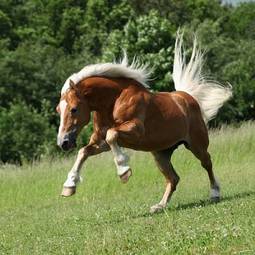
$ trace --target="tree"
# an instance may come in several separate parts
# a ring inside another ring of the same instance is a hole
[[[11,104],[10,109],[2,108],[0,110],[0,135],[1,139],[0,146],[0,161],[5,162],[12,162],[21,164],[23,160],[30,160],[38,158],[44,153],[51,150],[53,144],[53,140],[55,144],[55,133],[53,128],[49,126],[47,119],[45,117],[23,103]]]
[[[36,116],[41,115],[48,124],[45,128],[51,130],[52,125],[57,129],[58,119],[54,110],[58,102],[62,85],[71,74],[78,71],[87,64],[111,61],[122,57],[122,49],[126,49],[131,62],[134,57],[138,57],[141,63],[148,63],[152,69],[150,85],[153,91],[173,91],[173,83],[171,75],[173,64],[173,55],[176,30],[180,27],[185,28],[185,35],[187,55],[191,53],[193,36],[196,31],[201,48],[206,51],[205,71],[209,76],[223,83],[229,82],[233,85],[234,97],[224,107],[213,124],[217,125],[222,122],[240,121],[254,118],[255,78],[254,68],[255,42],[255,2],[241,4],[236,7],[228,6],[217,0],[189,0],[185,1],[173,0],[143,0],[139,1],[131,0],[54,0],[49,1],[23,0],[15,1],[0,1],[0,88],[1,116],[7,121],[4,125],[11,119],[7,112],[16,112],[27,111]],[[12,143],[15,144],[15,138],[23,137],[23,133],[28,134],[21,127]],[[84,132],[83,139],[87,141],[91,127]],[[19,161],[23,157],[17,156]],[[10,156],[5,156],[6,161]]]
[[[170,89],[171,81],[171,77],[170,75],[173,58],[172,54],[174,41],[174,26],[166,19],[161,17],[157,11],[152,11],[147,15],[141,16],[136,19],[129,21],[126,25],[123,30],[113,30],[109,36],[103,47],[103,61],[110,61],[115,57],[120,58],[122,54],[122,49],[126,50],[131,59],[139,53],[140,60],[143,62],[149,63],[152,68],[152,72],[151,76],[156,79],[151,82],[151,88],[155,90],[166,90]]]

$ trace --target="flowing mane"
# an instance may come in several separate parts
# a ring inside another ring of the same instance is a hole
[[[84,79],[95,76],[100,76],[116,78],[129,78],[133,79],[137,81],[145,87],[148,88],[147,82],[149,78],[151,71],[148,64],[140,64],[138,60],[134,58],[131,64],[132,65],[128,65],[128,58],[126,53],[124,51],[124,57],[120,63],[112,62],[114,63],[103,63],[90,65],[86,66],[77,73],[72,74],[65,82],[61,90],[61,94],[65,93],[68,90],[71,79],[75,84],[77,84]]]

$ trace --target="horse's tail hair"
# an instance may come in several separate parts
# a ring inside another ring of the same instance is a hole
[[[219,109],[232,95],[232,87],[229,83],[228,86],[224,86],[216,81],[212,80],[206,78],[202,71],[204,60],[204,54],[198,46],[196,36],[193,43],[193,48],[190,60],[188,64],[186,64],[185,59],[186,52],[183,49],[183,32],[178,31],[177,33],[175,45],[175,54],[174,59],[173,72],[172,76],[174,81],[175,89],[178,91],[184,91],[186,92],[196,99],[200,106],[203,116],[204,120],[206,123],[215,117]]]

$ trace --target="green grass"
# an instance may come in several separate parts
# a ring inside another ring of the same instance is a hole
[[[181,147],[174,153],[173,162],[181,179],[179,186],[168,207],[163,213],[152,215],[148,214],[150,206],[160,201],[164,188],[164,179],[156,168],[151,155],[147,153],[136,153],[129,151],[133,175],[128,184],[123,185],[116,176],[116,172],[111,153],[106,153],[90,158],[83,169],[84,182],[80,184],[76,195],[69,198],[63,198],[59,196],[68,171],[72,165],[74,158],[49,160],[45,159],[31,166],[26,165],[20,168],[12,166],[1,166],[0,174],[0,254],[135,254],[255,254],[255,123],[246,123],[237,129],[228,127],[210,133],[211,141],[209,150],[212,156],[215,172],[222,186],[222,202],[215,204],[209,202],[209,182],[205,171],[201,168],[199,163],[190,152]]]

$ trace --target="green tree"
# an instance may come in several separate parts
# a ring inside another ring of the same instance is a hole
[[[151,83],[152,90],[166,90],[170,88],[171,78],[170,74],[173,61],[172,55],[174,40],[174,26],[166,19],[161,17],[157,11],[152,11],[147,15],[141,16],[134,20],[130,20],[126,25],[123,30],[113,30],[109,36],[103,48],[103,61],[110,61],[114,56],[120,58],[123,48],[127,51],[128,55],[132,58],[138,54],[142,61],[143,62],[149,63],[152,68],[152,72],[151,76],[155,78]]]
[[[255,39],[255,2],[241,4],[236,7],[223,5],[219,0],[189,0],[185,1],[151,0],[132,1],[124,0],[56,0],[52,1],[22,0],[16,0],[0,1],[0,88],[1,116],[6,119],[8,111],[13,112],[16,104],[18,109],[25,109],[36,115],[40,114],[51,125],[58,126],[58,119],[54,110],[58,102],[62,85],[71,74],[78,71],[87,64],[103,62],[118,59],[122,56],[122,49],[126,49],[131,61],[136,56],[144,63],[148,63],[152,69],[150,85],[154,91],[173,91],[172,71],[175,34],[178,27],[184,27],[187,55],[190,55],[194,31],[202,47],[206,52],[206,58],[205,71],[209,76],[223,83],[229,82],[233,85],[234,97],[224,107],[213,124],[217,125],[220,122],[240,121],[248,119],[254,119],[255,77],[254,71]],[[91,127],[84,131],[82,138],[87,142]],[[17,132],[18,136],[23,137],[22,133]],[[4,160],[9,160],[7,155]]]
[[[55,142],[56,141],[54,128],[50,127],[46,118],[45,117],[23,103],[17,103],[11,105],[10,109],[0,108],[0,138],[1,136],[0,145],[0,161],[5,162],[12,162],[21,164],[23,160],[30,160],[38,158],[44,153],[50,150]]]

